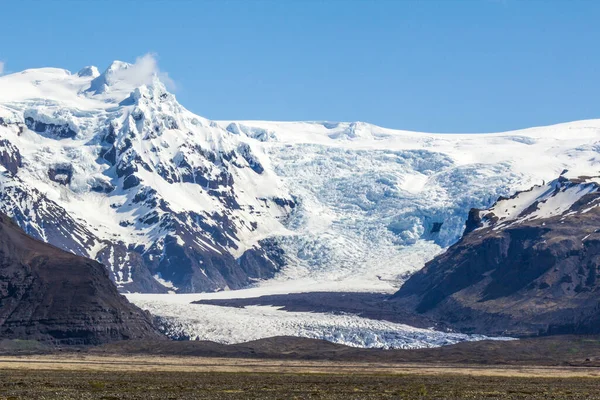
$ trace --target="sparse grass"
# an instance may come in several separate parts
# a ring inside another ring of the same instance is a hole
[[[91,389],[96,391],[103,390],[106,386],[105,382],[91,381],[89,383]]]
[[[226,346],[208,343],[162,341],[147,343],[123,342],[84,350],[38,351],[38,345],[32,342],[0,341],[0,369],[0,400],[31,399],[83,399],[126,400],[149,399],[339,399],[343,400],[366,399],[600,399],[600,341],[598,336],[565,336],[522,340],[510,342],[475,342],[435,349],[379,351],[347,348],[317,341],[294,339],[275,339],[252,345]]]
[[[12,340],[4,339],[0,341],[0,352],[9,352],[13,353],[26,352],[41,352],[46,351],[49,347],[37,341],[32,340],[28,340],[14,339]]]
[[[345,400],[362,399],[531,399],[600,399],[597,389],[600,378],[558,378],[500,377],[442,374],[431,375],[339,374],[203,372],[146,372],[124,371],[16,370],[0,370],[0,399],[203,399],[341,399]]]

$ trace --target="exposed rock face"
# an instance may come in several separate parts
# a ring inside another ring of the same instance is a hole
[[[152,324],[150,316],[128,302],[125,297],[119,294],[115,285],[111,282],[104,266],[95,261],[74,255],[29,237],[5,215],[0,214],[0,338],[43,340],[64,344],[95,344],[126,339],[155,339],[161,337]]]
[[[394,296],[393,300],[413,311],[438,321],[444,325],[465,331],[489,334],[529,335],[563,333],[600,333],[600,281],[599,277],[600,257],[600,179],[584,177],[576,179],[560,178],[543,186],[538,186],[509,198],[502,198],[488,210],[472,210],[462,239],[411,277]]]
[[[74,138],[77,133],[66,124],[62,125],[47,123],[33,119],[32,117],[26,117],[25,122],[26,126],[33,131],[50,135],[59,138]]]
[[[64,185],[69,185],[71,182],[73,174],[73,167],[69,164],[56,164],[48,170],[48,175],[49,179],[57,183]]]
[[[3,138],[0,142],[0,165],[4,166],[8,172],[10,172],[13,176],[17,173],[19,168],[22,167],[22,158],[18,148],[9,141]]]

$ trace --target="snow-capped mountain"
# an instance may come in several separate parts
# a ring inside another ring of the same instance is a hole
[[[192,292],[236,289],[254,284],[278,285],[289,281],[301,289],[317,284],[324,289],[394,291],[404,278],[461,237],[470,208],[486,208],[498,198],[554,178],[565,168],[587,175],[596,175],[600,158],[600,121],[586,121],[506,133],[462,135],[418,133],[386,129],[364,123],[228,121],[211,121],[187,111],[163,85],[155,71],[142,65],[115,61],[101,74],[96,67],[87,67],[76,73],[54,68],[35,69],[0,77],[0,162],[4,171],[0,178],[0,210],[14,218],[28,233],[69,251],[102,261],[123,291],[166,292]]]
[[[193,114],[181,107],[154,74],[141,81],[139,65],[115,62],[101,75],[95,67],[87,67],[75,74],[65,70],[45,68],[0,77],[0,159],[5,171],[0,178],[0,209],[10,215],[31,235],[74,253],[94,258],[108,266],[116,282],[125,291],[206,291],[241,288],[257,280],[271,277],[281,267],[280,250],[269,242],[270,235],[286,233],[283,221],[296,204],[278,179],[267,167],[269,160],[244,137],[231,134],[214,123]]]

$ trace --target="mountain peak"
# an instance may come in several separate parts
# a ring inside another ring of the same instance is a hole
[[[104,74],[106,74],[117,71],[132,68],[133,64],[125,62],[118,60],[114,60],[104,72]]]
[[[115,60],[110,65],[103,73],[96,76],[92,81],[88,91],[97,94],[101,94],[109,92],[111,87],[121,83],[119,82],[128,83],[130,75],[126,71],[132,68],[133,65],[122,61]]]
[[[151,83],[142,85],[137,87],[132,91],[131,95],[133,99],[138,103],[141,98],[152,99],[165,99],[172,96],[168,91],[165,86],[160,80],[158,76],[154,76]]]
[[[94,95],[113,93],[117,95],[125,94],[127,96],[136,89],[145,86],[154,86],[163,92],[166,92],[166,88],[159,78],[159,74],[154,61],[146,61],[146,59],[141,59],[132,64],[120,61],[113,61],[107,69],[103,73],[98,75],[93,79],[89,88],[86,92],[96,94]]]
[[[90,77],[90,76],[94,78],[99,76],[100,74],[96,66],[87,66],[83,68],[76,74],[80,77]]]

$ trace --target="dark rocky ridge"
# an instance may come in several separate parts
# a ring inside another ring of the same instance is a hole
[[[562,177],[550,183],[544,197],[531,202],[514,220],[504,221],[491,211],[471,210],[463,238],[411,277],[391,299],[400,306],[417,314],[437,321],[440,327],[451,327],[462,331],[494,335],[510,335],[521,336],[566,333],[600,333],[600,228],[600,207],[594,207],[600,199],[598,184],[586,178],[570,180]],[[536,211],[557,196],[563,196],[566,192],[584,194],[561,214],[547,217],[536,216]],[[505,204],[517,210],[517,194],[510,199],[501,199],[503,212]]]
[[[42,133],[59,138],[74,138],[77,134],[68,124],[60,125],[48,123],[41,122],[36,120],[31,117],[25,117],[25,123],[28,128],[38,133]]]
[[[163,341],[159,343],[151,341],[121,341],[87,349],[90,354],[122,355],[140,355],[198,357],[210,357],[264,359],[321,360],[387,363],[417,363],[417,367],[422,367],[424,362],[431,365],[466,364],[492,365],[555,366],[600,367],[600,341],[598,336],[587,336],[559,335],[550,337],[538,337],[519,340],[501,341],[489,340],[459,343],[435,348],[409,349],[370,349],[350,347],[321,340],[295,337],[272,337],[244,343],[227,345],[204,341]],[[0,355],[4,352],[0,341]]]
[[[343,314],[351,314],[366,318],[406,324],[416,327],[425,328],[431,327],[434,322],[422,316],[407,312],[400,305],[393,301],[388,301],[390,294],[380,293],[356,292],[306,292],[275,295],[268,295],[252,298],[216,299],[207,299],[195,301],[190,304],[204,304],[240,308],[257,305],[264,306],[273,306],[289,312],[301,312]]]
[[[65,344],[96,344],[125,339],[158,339],[162,337],[152,324],[150,316],[127,301],[125,297],[119,294],[115,285],[111,282],[104,266],[98,262],[77,256],[32,238],[27,235],[5,215],[0,214],[0,338],[37,340]]]
[[[22,158],[18,148],[9,141],[3,138],[0,142],[0,165],[4,166],[12,175],[15,175],[22,166]]]

